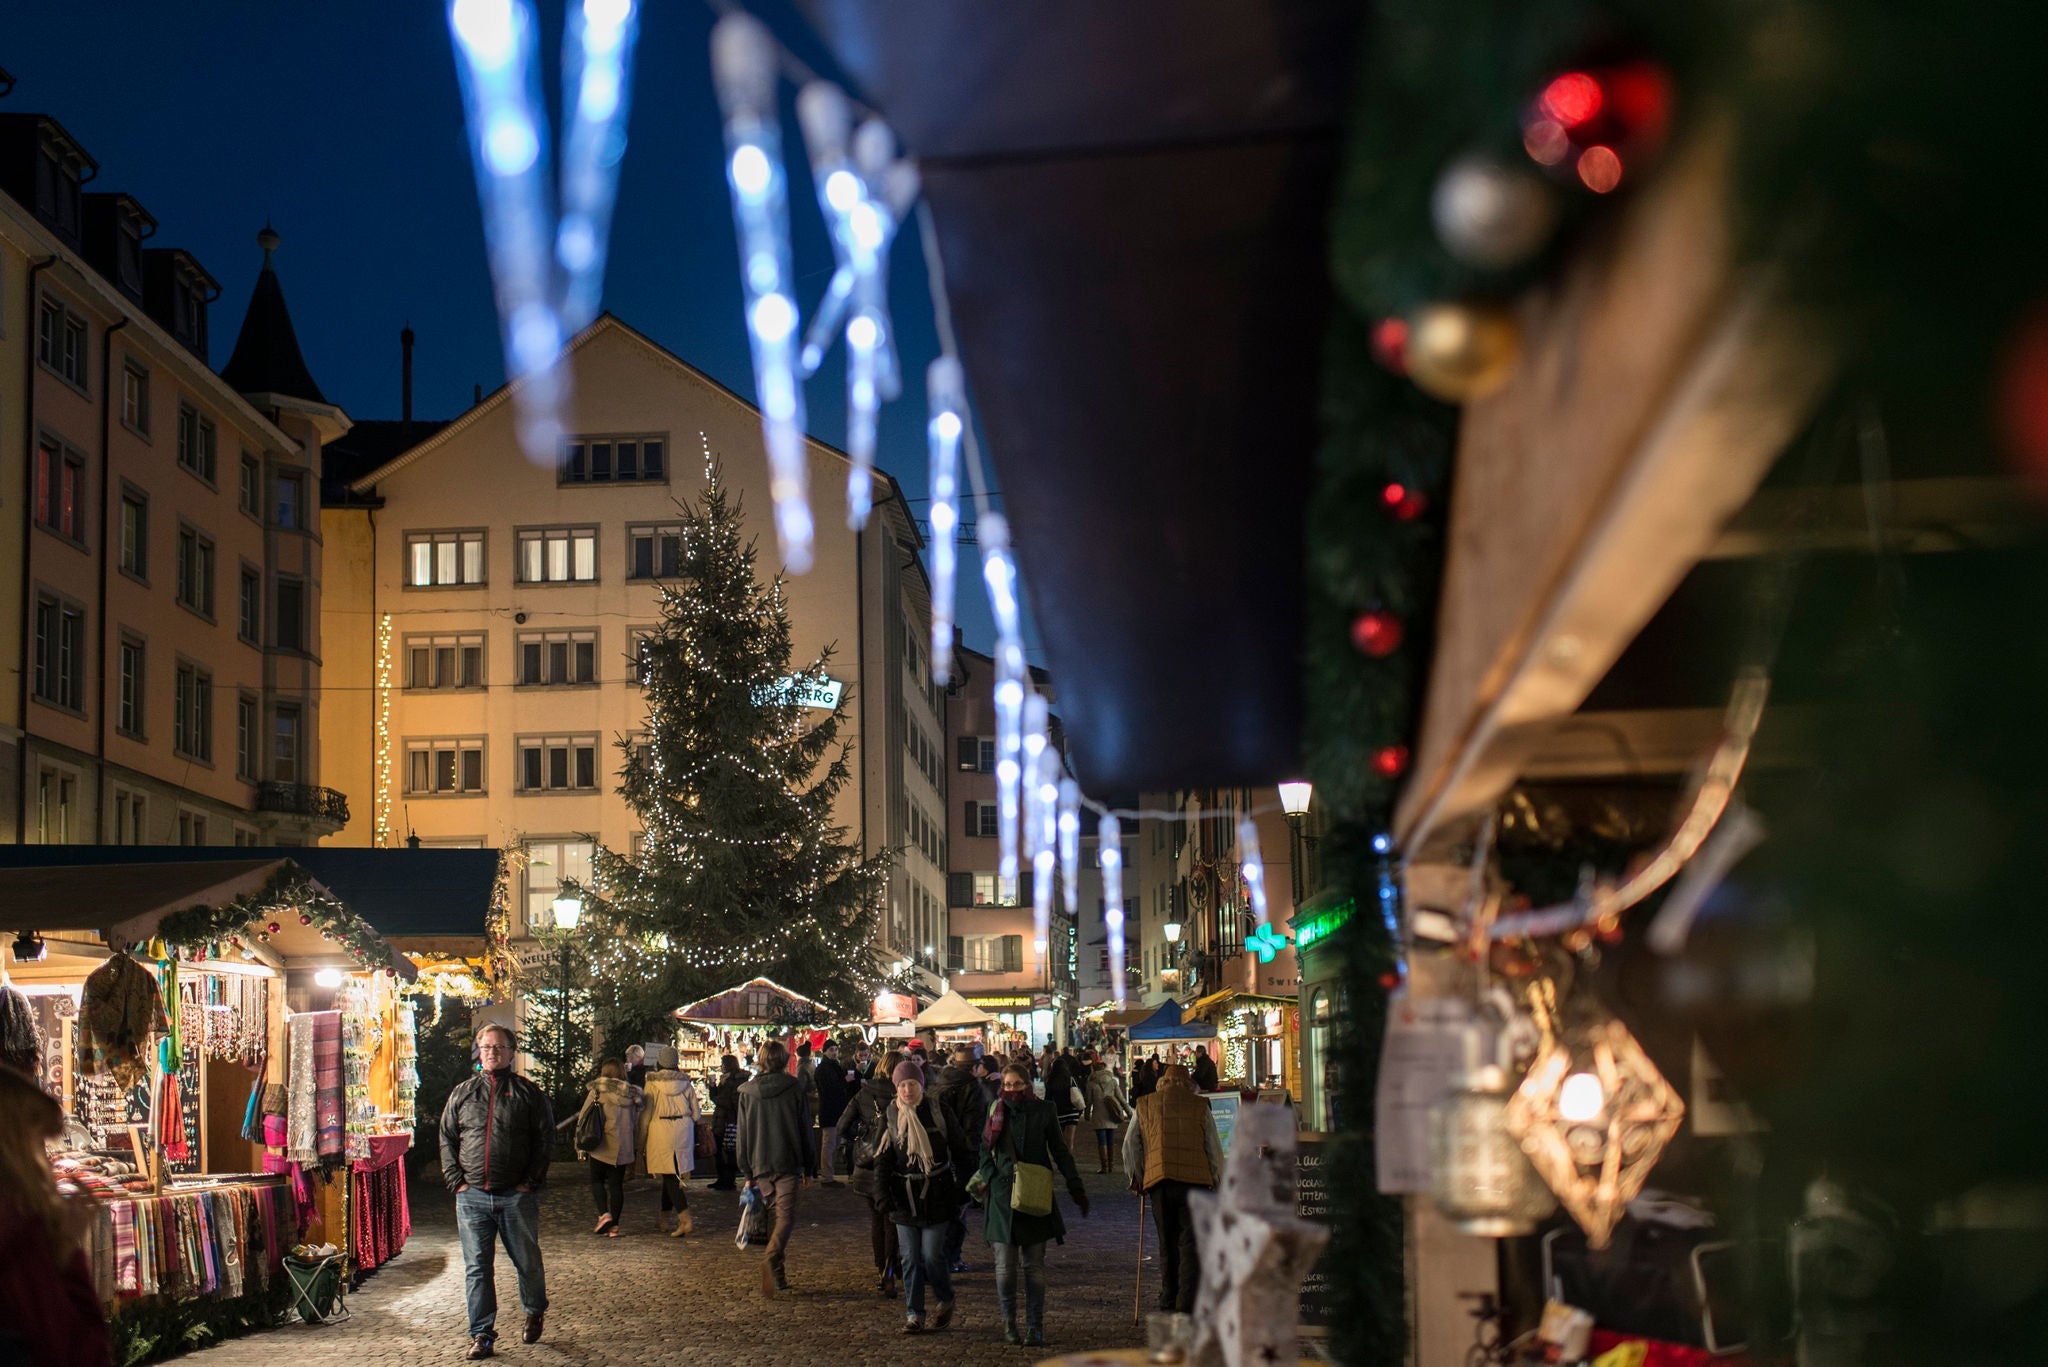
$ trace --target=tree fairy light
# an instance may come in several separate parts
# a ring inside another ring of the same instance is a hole
[[[771,493],[781,561],[791,573],[806,573],[813,563],[813,530],[803,446],[804,400],[795,364],[799,318],[790,263],[788,206],[776,93],[776,50],[773,36],[759,20],[735,10],[714,25],[711,42],[713,76],[725,122],[727,173],[739,243],[745,314],[771,474]]]

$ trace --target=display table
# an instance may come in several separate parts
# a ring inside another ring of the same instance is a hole
[[[95,1198],[91,1201],[89,1256],[96,1288],[104,1303],[155,1296],[233,1298],[268,1288],[278,1274],[291,1231],[287,1194],[281,1181],[239,1177],[234,1180],[181,1185],[156,1196],[133,1195]]]
[[[381,1266],[401,1250],[410,1234],[409,1204],[403,1157],[412,1143],[409,1133],[370,1136],[367,1155],[350,1164],[350,1243],[354,1269],[361,1273]]]

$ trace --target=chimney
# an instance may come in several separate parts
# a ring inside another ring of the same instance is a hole
[[[415,335],[408,322],[402,330],[400,336],[402,359],[402,421],[408,428],[413,421],[413,355]]]
[[[473,386],[473,406],[480,405],[483,397],[483,390],[481,384],[478,383]]]

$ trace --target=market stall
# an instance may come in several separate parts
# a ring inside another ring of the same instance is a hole
[[[1290,1100],[1299,1095],[1299,1005],[1296,999],[1226,989],[1197,1000],[1187,1011],[1187,1019],[1214,1024],[1220,1046],[1219,1074],[1222,1084],[1259,1092],[1282,1093]]]
[[[108,1302],[162,1295],[232,1297],[269,1289],[289,1244],[308,1235],[330,1241],[360,1269],[376,1266],[401,1245],[407,1225],[402,1189],[365,1181],[359,1200],[350,1201],[349,1165],[375,1171],[409,1117],[413,1073],[410,1008],[397,1001],[392,985],[412,972],[372,931],[289,861],[272,859],[0,869],[0,929],[16,933],[1,962],[9,991],[22,994],[39,1028],[36,1074],[72,1121],[53,1163],[68,1191],[93,1200],[93,1263]]]
[[[932,1032],[936,1042],[943,1045],[954,1042],[972,1043],[987,1043],[986,1033],[995,1022],[992,1016],[971,1004],[956,991],[949,989],[935,1001],[917,1014],[913,1025],[918,1032]]]

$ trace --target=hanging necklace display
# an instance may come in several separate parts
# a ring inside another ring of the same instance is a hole
[[[1640,1190],[1683,1118],[1685,1106],[1625,1025],[1584,996],[1562,1008],[1556,1032],[1547,1040],[1504,1110],[1502,1122],[1595,1248],[1605,1248],[1627,1205]]]

